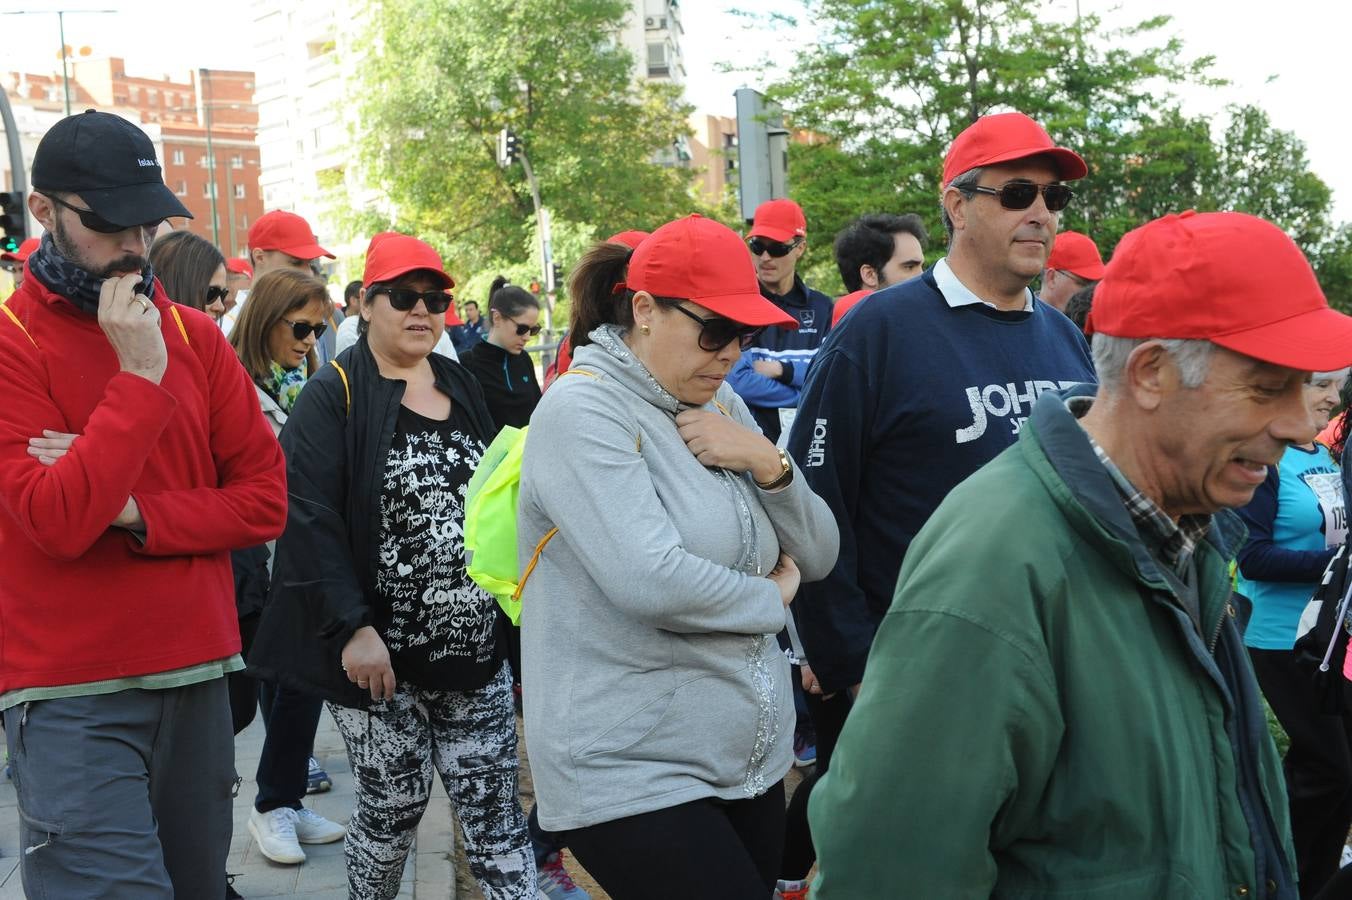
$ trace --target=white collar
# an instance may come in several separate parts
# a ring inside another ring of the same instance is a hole
[[[952,308],[975,304],[984,304],[994,309],[1000,309],[997,305],[980,297],[963,284],[952,270],[945,257],[940,259],[933,267],[933,275],[937,285],[947,304]],[[1025,288],[1025,305],[1022,310],[1031,312],[1034,308],[1034,296],[1030,288]]]

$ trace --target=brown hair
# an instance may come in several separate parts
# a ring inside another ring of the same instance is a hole
[[[569,286],[571,298],[571,315],[570,334],[572,347],[576,348],[591,343],[590,332],[602,324],[614,324],[626,329],[634,325],[632,304],[633,290],[615,291],[616,285],[622,282],[633,250],[621,243],[597,242],[585,253],[575,268]]]
[[[327,319],[331,305],[325,284],[314,276],[292,269],[278,269],[266,273],[255,281],[228,340],[254,382],[264,383],[271,378],[272,358],[269,349],[269,334],[279,320],[317,299],[324,301]],[[317,357],[312,348],[307,357],[307,372],[313,376],[318,366]]]
[[[218,249],[208,241],[186,230],[176,230],[164,234],[155,239],[148,252],[148,258],[155,274],[162,282],[169,299],[203,311],[210,281],[217,269],[225,264],[225,259]]]

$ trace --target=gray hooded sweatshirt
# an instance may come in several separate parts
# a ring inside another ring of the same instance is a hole
[[[783,777],[791,765],[794,716],[789,667],[774,638],[787,622],[777,586],[766,577],[782,549],[796,561],[805,582],[825,577],[837,559],[838,531],[831,512],[797,471],[789,486],[771,494],[759,489],[750,475],[703,467],[684,444],[673,421],[682,407],[633,356],[614,326],[602,326],[574,356],[574,368],[587,372],[558,378],[532,416],[524,452],[518,522],[519,553],[523,569],[546,531],[558,526],[522,591],[522,647],[526,737],[543,828],[562,831],[661,809],[703,798],[744,799],[760,795]],[[721,410],[750,429],[758,427],[742,400],[724,383],[706,409]]]

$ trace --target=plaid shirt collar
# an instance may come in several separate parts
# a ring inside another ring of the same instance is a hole
[[[1134,486],[1093,438],[1086,433],[1096,455],[1110,476],[1142,538],[1154,546],[1176,575],[1184,579],[1198,542],[1205,538],[1211,527],[1211,516],[1202,514],[1183,516],[1176,523],[1152,500]]]

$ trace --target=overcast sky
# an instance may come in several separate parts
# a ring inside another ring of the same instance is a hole
[[[1097,12],[1111,22],[1129,23],[1167,12],[1175,18],[1172,28],[1192,55],[1215,55],[1215,73],[1234,82],[1229,88],[1187,92],[1183,98],[1191,112],[1216,114],[1228,103],[1254,102],[1266,109],[1277,126],[1293,131],[1307,144],[1313,169],[1334,188],[1338,217],[1352,220],[1352,167],[1347,161],[1352,143],[1352,115],[1347,98],[1352,73],[1345,41],[1352,32],[1352,1],[1334,0],[1078,0],[1083,13]],[[67,44],[91,47],[95,55],[124,57],[129,74],[182,76],[190,67],[252,68],[248,6],[237,0],[60,0],[59,6],[81,10],[113,9],[108,16],[76,13],[65,16]],[[685,33],[682,43],[688,75],[687,95],[703,112],[732,115],[732,91],[747,81],[747,75],[719,73],[719,63],[753,61],[769,53],[786,66],[800,49],[811,44],[814,35],[807,26],[788,32],[746,27],[748,19],[730,14],[730,8],[795,10],[798,0],[781,0],[773,4],[716,0],[681,0]],[[5,50],[0,68],[51,71],[59,68],[57,16],[36,14],[0,17]],[[58,6],[58,0],[18,3],[0,0],[0,10],[35,9]],[[1073,17],[1075,0],[1049,0],[1049,16]]]

